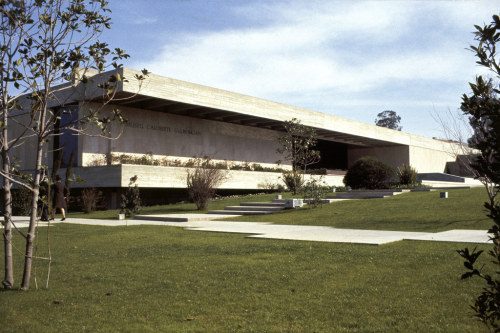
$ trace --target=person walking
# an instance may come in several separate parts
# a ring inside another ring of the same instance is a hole
[[[38,207],[41,207],[41,221],[49,222],[49,219],[48,204],[49,200],[48,195],[48,184],[47,179],[44,172],[42,174],[42,180],[40,184],[39,196]]]
[[[54,195],[53,203],[52,216],[53,221],[55,217],[56,209],[60,209],[62,216],[61,222],[65,220],[65,213],[67,209],[67,205],[66,198],[68,190],[66,186],[63,184],[60,176],[56,174],[55,182],[52,186]]]

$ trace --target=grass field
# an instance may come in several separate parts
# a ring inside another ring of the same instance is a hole
[[[37,260],[37,278],[40,289],[26,292],[0,291],[0,332],[66,332],[70,331],[107,332],[113,331],[128,332],[343,332],[471,332],[486,331],[473,317],[469,306],[482,287],[480,280],[459,280],[463,270],[462,262],[455,250],[471,244],[405,241],[375,246],[295,241],[248,239],[241,235],[189,231],[179,228],[155,226],[103,227],[65,224],[58,224],[51,228],[51,238],[53,263],[49,290],[43,289],[46,263]],[[358,215],[359,219],[351,222],[377,229],[418,230],[446,230],[469,224],[468,217],[488,227],[481,207],[482,191],[450,191],[450,200],[432,198],[430,193],[416,193],[388,199],[337,203],[313,210],[307,209],[268,216],[283,224],[287,216],[290,222],[309,216],[305,223],[327,225],[327,211],[342,213],[352,204],[350,215]],[[39,228],[38,255],[45,256],[45,228]],[[22,256],[16,250],[16,283],[21,280]],[[415,218],[395,226],[394,215]],[[20,237],[16,234],[16,249],[24,248]],[[389,208],[400,200],[401,209]],[[419,207],[428,207],[425,213],[417,211]],[[485,264],[489,258],[484,255],[480,260]],[[172,206],[171,211],[185,209]]]
[[[204,213],[210,210],[215,210],[222,209],[226,206],[233,205],[239,205],[240,202],[245,201],[271,201],[277,194],[261,194],[257,195],[253,195],[242,197],[242,196],[226,198],[210,201],[207,210],[197,211],[195,203],[182,203],[166,205],[143,207],[141,209],[141,214],[148,214],[152,215],[157,214],[172,214],[195,213]],[[87,214],[79,212],[69,212],[68,217],[96,218],[99,219],[115,219],[120,210],[108,210],[104,211],[98,211]],[[291,197],[290,193],[280,193],[285,197]]]
[[[244,221],[263,221],[281,224],[315,225],[330,226],[341,228],[352,228],[382,230],[436,232],[454,229],[488,229],[490,224],[482,204],[488,199],[484,188],[449,190],[449,199],[439,199],[439,191],[431,192],[416,192],[406,193],[383,199],[359,200],[351,200],[322,205],[316,209],[312,209],[306,206],[300,209],[282,211],[269,215],[232,217],[225,220]],[[277,194],[265,194],[211,201],[207,210],[197,212],[195,204],[187,203],[147,207],[142,208],[141,214],[166,214],[203,213],[209,210],[222,209],[226,206],[233,206],[245,201],[271,201]],[[89,214],[77,213],[69,213],[68,217],[116,219],[118,210],[93,212]],[[283,197],[290,197],[289,193],[282,193]]]
[[[269,221],[280,224],[319,225],[331,226],[341,228],[352,228],[382,230],[436,232],[454,229],[489,229],[491,223],[482,204],[488,199],[484,188],[473,188],[465,189],[448,190],[450,198],[442,200],[439,196],[439,191],[429,192],[416,192],[406,193],[382,199],[358,200],[351,200],[322,205],[318,208],[314,209],[306,207],[296,211],[283,211],[270,215],[237,217],[230,220],[247,221]]]

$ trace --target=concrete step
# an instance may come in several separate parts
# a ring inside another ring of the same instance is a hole
[[[437,187],[433,187],[433,189],[440,190],[445,190],[462,189],[471,189],[471,186],[435,186]],[[480,186],[476,186],[474,187],[478,187]]]
[[[340,195],[338,194],[335,196],[327,196],[327,199],[370,199],[383,198],[391,196],[392,195],[376,194],[344,194]]]
[[[423,188],[415,188],[411,189],[411,192],[425,192],[436,191],[436,189],[432,188],[427,188],[421,187]]]
[[[343,198],[356,199],[361,199],[382,198],[397,195],[404,193],[410,192],[410,190],[402,189],[398,189],[394,190],[393,189],[389,190],[374,190],[358,191],[342,192],[338,193],[334,196],[326,196],[330,199],[335,199],[335,198],[339,199]]]
[[[285,204],[285,203],[287,199],[274,199],[273,198],[272,203]]]
[[[410,192],[410,190],[408,189],[389,189],[387,190],[355,190],[347,192],[341,192],[337,193],[337,195],[350,194],[364,194],[385,195],[396,195]]]
[[[424,180],[420,183],[423,185],[429,186],[433,188],[444,189],[449,189],[453,188],[458,189],[468,188],[475,187],[481,187],[484,185],[478,181],[474,182],[461,183],[455,182],[457,183],[451,182],[446,182],[430,181]]]
[[[274,212],[272,211],[246,211],[226,210],[215,210],[213,211],[208,211],[207,214],[215,214],[234,215],[259,215],[270,214]]]
[[[133,220],[144,220],[162,222],[191,222],[210,221],[216,219],[234,216],[233,214],[226,214],[228,213],[218,215],[198,214],[168,214],[146,215],[136,215]]]
[[[239,204],[241,205],[239,206],[256,206],[273,207],[284,207],[284,203],[274,202],[244,202]]]
[[[464,183],[465,181],[465,177],[458,176],[450,174],[442,173],[419,173],[417,177],[418,182],[419,181],[428,181],[445,182],[449,182]]]
[[[325,199],[321,199],[320,202],[322,204],[329,204],[336,201],[335,199],[327,198],[323,198]],[[304,203],[306,204],[310,204],[313,200],[314,199],[304,199]]]
[[[226,206],[223,211],[270,211],[270,212],[282,210],[284,209],[284,207],[262,206]]]

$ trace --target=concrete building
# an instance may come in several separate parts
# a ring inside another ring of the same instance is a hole
[[[248,165],[255,168],[273,168],[282,157],[276,153],[277,138],[284,131],[283,122],[295,118],[316,130],[319,140],[317,148],[321,151],[322,161],[315,167],[331,170],[345,170],[359,158],[365,156],[373,156],[394,167],[404,163],[411,164],[421,173],[444,173],[448,164],[455,161],[457,148],[455,144],[410,134],[270,101],[151,74],[138,91],[137,82],[132,79],[119,85],[114,103],[105,107],[106,112],[118,107],[128,120],[119,139],[111,140],[88,136],[75,136],[64,132],[51,143],[53,149],[64,147],[63,167],[68,164],[70,153],[74,152],[73,172],[85,180],[83,184],[74,184],[74,187],[97,187],[110,189],[111,201],[115,202],[120,188],[127,187],[131,177],[137,174],[139,187],[153,190],[185,188],[186,169],[181,164],[194,157],[208,156],[217,161],[233,165]],[[229,170],[227,180],[220,189],[253,190],[268,188],[280,182],[280,172]],[[60,91],[60,107],[71,107],[81,112],[90,107],[101,107],[87,100],[98,100],[98,92],[92,89],[68,86]],[[342,172],[325,175],[325,181],[332,185],[342,185]],[[120,157],[126,161],[145,159],[152,164],[169,164],[174,166],[139,165],[119,163]],[[15,153],[24,162],[32,148],[28,143]],[[131,78],[140,72],[125,68],[118,71],[121,76]],[[45,155],[48,166],[53,163],[54,156],[49,152]],[[121,129],[118,123],[113,125],[112,134],[117,135]],[[30,170],[30,164],[26,162],[23,167]]]

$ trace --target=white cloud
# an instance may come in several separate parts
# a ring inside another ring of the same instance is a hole
[[[340,87],[352,84],[352,72],[346,71],[350,66],[335,59],[335,54],[339,55],[349,47],[345,43],[346,35],[353,34],[373,44],[375,38],[380,38],[381,32],[390,29],[392,38],[396,38],[397,33],[393,32],[389,22],[401,21],[401,15],[398,11],[376,10],[370,5],[360,9],[358,4],[345,13],[333,12],[306,13],[302,12],[294,17],[288,8],[283,14],[283,21],[270,26],[247,29],[212,32],[200,35],[187,34],[178,39],[175,44],[165,45],[156,59],[143,65],[155,72],[188,80],[254,94],[290,91],[297,92],[306,89],[318,89],[322,87]],[[359,19],[356,24],[354,18]]]
[[[133,24],[138,25],[149,24],[153,24],[157,22],[159,18],[155,17],[147,17],[137,16],[139,17],[135,17],[132,21]]]
[[[245,20],[262,16],[259,22],[248,27],[204,32],[187,32],[160,47],[156,58],[133,66],[140,68],[147,68],[154,73],[286,103],[290,100],[301,100],[306,106],[319,104],[314,99],[323,98],[322,104],[328,103],[329,93],[334,92],[337,99],[329,101],[331,105],[349,105],[349,100],[338,100],[343,94],[348,98],[368,98],[376,90],[380,91],[382,86],[389,91],[396,81],[399,86],[419,84],[435,91],[458,82],[469,81],[479,69],[474,64],[473,54],[465,50],[464,40],[472,41],[472,34],[464,36],[463,29],[473,30],[472,24],[480,24],[478,11],[489,20],[492,3],[480,4],[468,2],[352,2],[288,2],[258,2],[236,8],[236,19]],[[429,105],[428,96],[405,96],[405,91],[401,90],[398,96],[424,105]],[[442,96],[443,100],[456,100],[449,96]],[[438,104],[442,101],[431,101]]]

